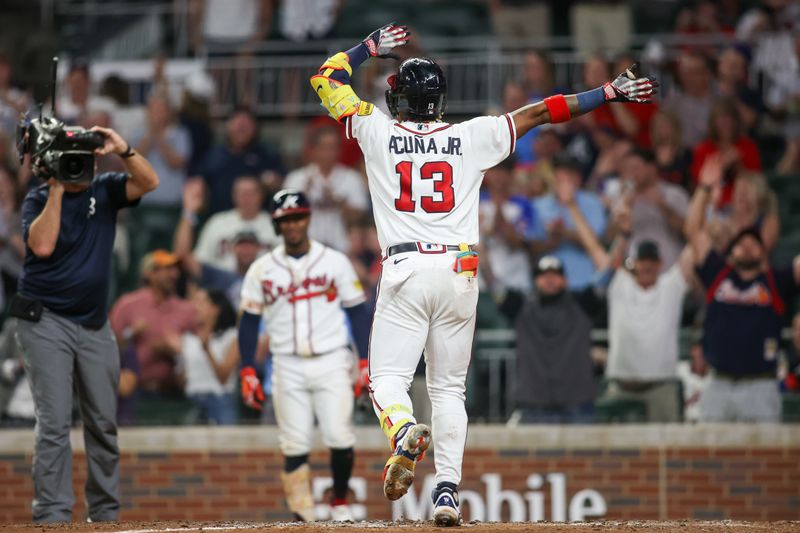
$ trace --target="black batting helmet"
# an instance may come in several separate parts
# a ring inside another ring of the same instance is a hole
[[[275,193],[270,204],[270,211],[275,231],[280,235],[280,230],[278,224],[279,220],[287,216],[296,215],[310,215],[311,211],[311,206],[305,194],[298,190],[288,189],[284,189]]]
[[[444,112],[446,105],[447,84],[443,71],[434,61],[428,58],[412,58],[405,61],[400,65],[398,73],[389,77],[388,82],[391,88],[386,91],[386,103],[393,117],[398,118],[402,112],[408,120],[423,121],[438,119]]]

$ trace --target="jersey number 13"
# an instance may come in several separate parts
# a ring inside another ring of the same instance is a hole
[[[419,170],[421,179],[434,179],[433,186],[435,192],[441,194],[441,200],[431,196],[422,196],[419,201],[423,210],[428,213],[446,213],[451,211],[454,207],[453,170],[451,165],[444,161],[436,161],[423,164]],[[407,212],[415,212],[416,203],[412,196],[412,161],[405,161],[397,164],[395,168],[400,180],[400,197],[395,199],[395,207],[398,211]]]

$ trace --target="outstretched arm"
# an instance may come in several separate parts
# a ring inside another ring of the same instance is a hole
[[[395,48],[404,44],[408,41],[410,34],[405,26],[397,26],[391,23],[373,32],[362,42],[345,52],[340,52],[328,58],[319,69],[318,73],[310,78],[310,83],[320,99],[323,107],[327,110],[334,119],[340,122],[357,111],[360,100],[350,86],[350,79],[354,70],[358,68],[369,57],[392,58],[399,58],[390,52]]]
[[[517,139],[533,128],[546,123],[560,123],[589,112],[606,103],[619,102],[651,103],[659,83],[653,78],[645,77],[637,79],[632,71],[633,65],[614,80],[592,90],[572,95],[556,95],[546,98],[542,101],[525,106],[511,113],[516,127]]]
[[[707,158],[700,172],[699,183],[691,200],[684,227],[684,232],[692,251],[695,264],[699,265],[703,264],[711,248],[710,238],[705,230],[706,211],[710,203],[715,190],[719,189],[722,177],[722,167],[719,155],[715,154]]]
[[[609,255],[597,238],[593,230],[581,211],[577,204],[575,186],[573,183],[566,180],[560,180],[556,185],[555,194],[559,201],[566,206],[574,222],[578,239],[580,243],[588,253],[598,271],[602,271],[608,269],[611,264],[611,260]]]

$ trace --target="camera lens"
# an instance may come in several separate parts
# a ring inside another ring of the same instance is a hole
[[[83,159],[80,157],[65,157],[64,165],[64,169],[67,176],[71,178],[77,178],[81,176],[85,170],[85,165]]]

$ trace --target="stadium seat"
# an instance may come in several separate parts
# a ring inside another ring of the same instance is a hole
[[[595,414],[597,423],[635,423],[646,422],[646,408],[644,402],[636,400],[618,399],[611,399],[600,397],[595,401]]]
[[[139,400],[136,405],[135,416],[135,424],[139,426],[162,426],[195,425],[201,422],[200,411],[196,404],[186,397],[172,397],[168,398]]]
[[[781,232],[784,234],[779,238],[771,258],[772,263],[777,266],[785,266],[790,264],[793,259],[800,251],[800,229],[793,232]]]
[[[800,394],[794,393],[787,393],[782,396],[782,406],[783,408],[782,421],[786,423],[796,423],[800,422]]]

